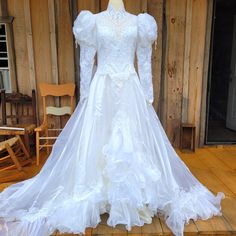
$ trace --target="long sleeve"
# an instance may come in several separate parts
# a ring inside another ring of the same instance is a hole
[[[80,101],[84,100],[83,99],[88,97],[89,93],[90,85],[92,79],[94,66],[94,61],[96,53],[96,23],[94,14],[89,11],[86,10],[82,10],[74,22],[73,28],[73,32],[75,37],[76,43],[80,45]]]
[[[153,91],[152,74],[152,65],[151,61],[152,53],[152,46],[153,42],[157,39],[157,24],[154,18],[150,15],[146,13],[142,13],[138,15],[138,35],[137,50],[136,50],[138,62],[138,72],[140,80],[141,85],[145,96],[148,103],[152,104],[154,99]]]

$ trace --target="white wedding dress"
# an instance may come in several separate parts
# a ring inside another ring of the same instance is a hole
[[[163,216],[167,224],[174,234],[179,236],[183,235],[184,225],[191,219],[207,219],[215,215],[221,215],[220,203],[225,194],[219,193],[215,196],[193,176],[187,167],[177,154],[169,141],[152,105],[153,99],[153,91],[151,65],[152,44],[157,39],[157,25],[153,17],[146,13],[142,13],[137,16],[129,13],[123,8],[117,12],[110,3],[106,11],[96,14],[86,11],[81,11],[74,23],[73,31],[77,42],[80,46],[81,99],[71,117],[57,140],[47,161],[38,175],[32,178],[13,185],[5,189],[0,195],[0,235],[19,236],[44,236],[49,235],[57,228],[60,232],[83,233],[87,227],[95,227],[101,221],[100,214],[109,213],[107,224],[113,226],[124,223],[129,231],[133,225],[141,226],[145,223],[151,223],[153,216],[158,213]],[[138,74],[134,66],[135,53],[138,60]],[[97,67],[94,67],[94,60],[97,54]]]

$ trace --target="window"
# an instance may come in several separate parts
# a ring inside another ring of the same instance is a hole
[[[7,93],[8,92],[11,92],[11,84],[10,75],[9,60],[9,56],[7,42],[6,24],[2,23],[0,25],[0,89],[5,89]]]

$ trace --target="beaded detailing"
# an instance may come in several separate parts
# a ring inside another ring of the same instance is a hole
[[[111,3],[109,3],[107,8],[106,13],[108,17],[108,21],[112,24],[114,30],[115,30],[117,38],[118,38],[122,37],[122,33],[125,28],[126,24],[127,25],[126,12],[124,7],[123,6],[118,10],[117,11]]]

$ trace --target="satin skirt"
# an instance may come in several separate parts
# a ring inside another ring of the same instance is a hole
[[[96,73],[91,83],[89,97],[79,102],[74,112],[56,141],[51,153],[39,174],[32,178],[12,185],[4,190],[0,195],[0,236],[47,236],[57,229],[62,233],[84,233],[87,227],[96,227],[101,220],[100,215],[106,212],[110,214],[106,224],[114,227],[118,224],[124,224],[127,230],[131,230],[132,225],[141,226],[145,223],[151,223],[153,216],[158,214],[163,216],[168,226],[176,236],[182,236],[185,224],[191,219],[207,219],[215,215],[221,215],[220,201],[225,195],[220,192],[215,196],[195,178],[177,154],[168,139],[153,106],[147,103],[136,72],[115,74],[101,73]]]

